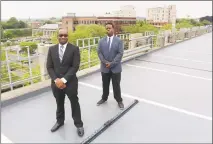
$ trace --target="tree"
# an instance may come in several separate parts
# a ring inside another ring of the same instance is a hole
[[[200,20],[201,22],[205,20],[206,20],[212,23],[213,16],[204,16],[206,17],[201,17]]]
[[[204,25],[210,25],[212,23],[207,20],[204,20],[200,22]]]
[[[126,26],[122,26],[122,28],[121,28],[123,33],[144,33],[146,31],[152,31],[156,33],[158,32],[158,29],[154,26],[148,23],[144,22],[142,22],[144,23],[140,22],[135,25]]]
[[[43,23],[47,24],[52,24],[54,23],[50,20],[48,20]]]
[[[17,37],[30,36],[32,35],[32,29],[6,29],[8,30],[4,30],[3,37],[6,38],[13,38]]]
[[[20,42],[20,47],[22,48],[22,52],[23,51],[26,53],[28,53],[28,48],[26,47],[29,47],[30,54],[33,54],[37,48],[38,47],[36,43],[34,42]]]
[[[23,28],[27,28],[27,24],[26,23],[22,21],[18,21],[15,17],[11,17],[8,21],[4,22],[1,22],[3,29],[16,29]]]
[[[12,32],[13,31],[7,31],[9,30],[5,31],[4,30],[3,37],[9,39],[10,39],[14,37],[14,36]]]
[[[176,24],[176,29],[185,28],[189,28],[193,27],[193,26],[190,19],[178,19],[177,23]]]
[[[144,25],[145,24],[147,24],[145,20],[137,20],[136,23],[136,25],[139,25],[140,27]]]
[[[90,24],[92,25],[80,25],[76,26],[76,30],[73,32],[68,32],[69,35],[68,40],[70,42],[74,44],[76,44],[77,39],[87,38],[94,37],[101,37],[105,35],[106,33],[105,27],[100,25]],[[53,37],[51,39],[53,43],[57,43],[58,41],[57,34],[58,36],[58,30]]]
[[[161,30],[171,30],[172,28],[172,24],[167,24],[163,26],[162,25]]]

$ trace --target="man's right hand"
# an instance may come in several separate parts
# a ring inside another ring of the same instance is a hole
[[[57,78],[55,81],[56,86],[60,89],[64,89],[66,86],[61,79]]]

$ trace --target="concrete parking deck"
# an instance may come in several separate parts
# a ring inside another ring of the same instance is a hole
[[[127,62],[123,64],[123,70],[121,84],[125,107],[135,99],[139,99],[139,103],[92,142],[97,143],[114,143],[173,142],[199,142],[208,143],[212,142],[212,32],[185,42],[150,53]],[[108,102],[101,106],[97,107],[96,103],[101,97],[102,92],[101,85],[101,74],[98,72],[79,79],[79,99],[82,111],[82,117],[85,129],[85,134],[83,138],[78,138],[71,116],[71,111],[70,104],[67,98],[65,103],[66,119],[65,124],[61,129],[54,133],[49,132],[55,121],[55,115],[56,107],[55,100],[50,89],[46,89],[46,91],[34,97],[7,106],[2,109],[1,125],[3,136],[12,142],[17,143],[34,143],[38,142],[53,143],[78,143],[91,134],[105,122],[114,116],[120,111],[113,97],[113,93],[111,93]]]

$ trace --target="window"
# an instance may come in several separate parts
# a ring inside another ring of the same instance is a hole
[[[74,21],[74,24],[78,24],[78,21]]]

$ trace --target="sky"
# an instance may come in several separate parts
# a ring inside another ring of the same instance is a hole
[[[177,18],[184,18],[188,15],[192,18],[197,18],[202,17],[208,15],[212,16],[212,1],[1,1],[1,20],[8,19],[11,17],[15,17],[18,19],[39,18],[46,18],[55,17],[60,18],[67,15],[67,13],[76,13],[76,16],[93,16],[91,15],[100,16],[104,14],[104,13],[119,10],[121,6],[128,5],[133,5],[136,9],[136,15],[140,17],[146,17],[146,12],[147,8],[166,6],[175,4],[177,12]]]

